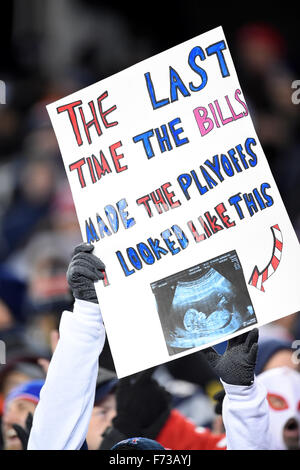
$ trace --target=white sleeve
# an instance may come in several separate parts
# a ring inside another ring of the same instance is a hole
[[[226,394],[223,403],[222,413],[226,434],[227,450],[266,450],[270,449],[269,435],[269,406],[266,398],[267,392],[264,386],[255,379],[251,386],[240,386],[228,384],[222,381]]]
[[[73,312],[64,311],[61,318],[59,330],[60,338],[50,363],[45,383],[40,394],[40,399],[34,414],[33,423],[28,444],[28,450],[73,450],[80,449],[85,439],[94,403],[95,388],[98,371],[98,359],[104,345],[105,337],[105,331],[99,306],[100,305],[76,299]]]

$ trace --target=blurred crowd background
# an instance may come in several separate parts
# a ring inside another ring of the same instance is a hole
[[[3,365],[0,365],[0,391],[4,396],[11,387],[26,377],[38,378],[37,359],[51,356],[51,331],[57,329],[62,311],[72,307],[73,299],[69,291],[65,275],[74,245],[82,242],[72,198],[55,136],[46,110],[45,105],[219,25],[223,26],[244,94],[257,132],[296,232],[300,236],[300,133],[299,106],[292,102],[292,82],[300,78],[300,60],[297,17],[291,11],[288,17],[245,11],[244,15],[211,7],[203,11],[203,2],[165,2],[144,4],[90,0],[13,0],[8,2],[2,17],[1,35],[0,78],[6,85],[6,104],[0,104],[0,339],[6,343],[6,364],[19,364],[8,370],[17,372],[4,382]],[[299,314],[295,313],[261,329],[263,335],[290,341],[300,339]],[[104,361],[106,368],[113,370],[113,365],[107,345]],[[202,412],[199,424],[206,424],[210,418]]]

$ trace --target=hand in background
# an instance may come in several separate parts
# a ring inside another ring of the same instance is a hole
[[[17,424],[13,424],[12,426],[21,442],[23,450],[27,450],[28,442],[31,429],[33,420],[33,416],[32,413],[28,413],[25,424],[25,428]]]

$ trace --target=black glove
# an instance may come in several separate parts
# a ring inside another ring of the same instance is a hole
[[[120,380],[116,391],[117,409],[117,415],[113,420],[113,426],[126,437],[131,437],[140,436],[155,439],[164,425],[168,418],[171,410],[171,395],[151,377],[154,369],[150,369],[134,376],[127,377]]]
[[[24,428],[17,424],[13,424],[12,426],[21,442],[23,450],[27,450],[28,442],[31,429],[33,420],[33,416],[32,413],[28,413],[25,424],[25,428]]]
[[[103,270],[105,270],[105,266],[99,258],[92,254],[94,247],[92,244],[82,243],[75,248],[72,259],[70,263],[66,274],[68,283],[72,291],[75,298],[95,303],[98,303],[98,301],[94,285],[94,282],[104,278]]]
[[[256,328],[248,332],[236,337],[228,341],[227,349],[223,355],[219,355],[212,347],[202,351],[204,352],[208,361],[222,380],[227,384],[247,386],[252,385],[254,378],[254,372],[256,361],[258,346],[258,329]]]

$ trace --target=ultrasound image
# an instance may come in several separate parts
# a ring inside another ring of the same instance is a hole
[[[225,336],[258,322],[248,292],[241,265],[235,250],[222,255],[155,282],[150,285],[155,296],[157,308],[169,354],[173,355],[188,349],[201,346],[212,342],[220,340]]]

